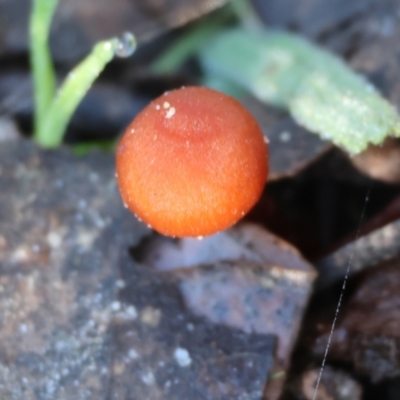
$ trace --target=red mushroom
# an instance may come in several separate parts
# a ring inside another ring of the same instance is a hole
[[[254,118],[239,102],[231,97],[211,89],[200,87],[188,87],[169,92],[158,98],[139,113],[126,130],[117,148],[117,175],[120,192],[126,206],[140,219],[162,234],[177,237],[191,236],[196,237],[209,235],[229,227],[242,218],[258,200],[263,190],[268,175],[268,148],[261,130]]]

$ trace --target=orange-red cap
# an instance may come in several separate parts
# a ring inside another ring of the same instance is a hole
[[[268,148],[261,130],[254,118],[238,101],[231,97],[211,89],[200,87],[187,87],[169,92],[156,99],[141,112],[137,116],[127,128],[118,146],[117,153],[117,173],[120,192],[126,206],[140,219],[162,234],[179,237],[191,236],[195,237],[209,235],[229,227],[243,217],[258,200],[266,182],[268,171]]]

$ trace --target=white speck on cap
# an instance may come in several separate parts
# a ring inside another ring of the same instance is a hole
[[[166,118],[168,118],[168,119],[172,117],[175,113],[176,111],[174,107],[170,107],[172,108],[169,108],[166,114]]]

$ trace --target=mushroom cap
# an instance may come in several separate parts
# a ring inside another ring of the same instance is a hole
[[[254,118],[238,101],[231,97],[211,89],[202,87],[186,87],[166,93],[152,102],[136,116],[124,133],[117,150],[117,177],[121,195],[126,206],[140,219],[162,234],[177,237],[196,237],[209,235],[229,227],[245,215],[259,199],[267,179],[268,169],[268,148],[261,130]]]

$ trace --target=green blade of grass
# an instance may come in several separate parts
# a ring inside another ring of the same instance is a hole
[[[54,69],[48,46],[48,40],[51,22],[58,0],[33,0],[32,10],[31,11],[29,28],[30,50],[30,59],[33,77],[34,101],[34,129],[35,135],[37,135],[43,122],[46,113],[54,96],[56,83]]]
[[[42,124],[35,138],[40,145],[47,148],[57,147],[61,144],[66,127],[72,115],[90,87],[108,62],[112,60],[119,47],[120,43],[118,39],[111,39],[97,43],[91,53],[76,67],[69,73],[65,81],[48,109]]]

